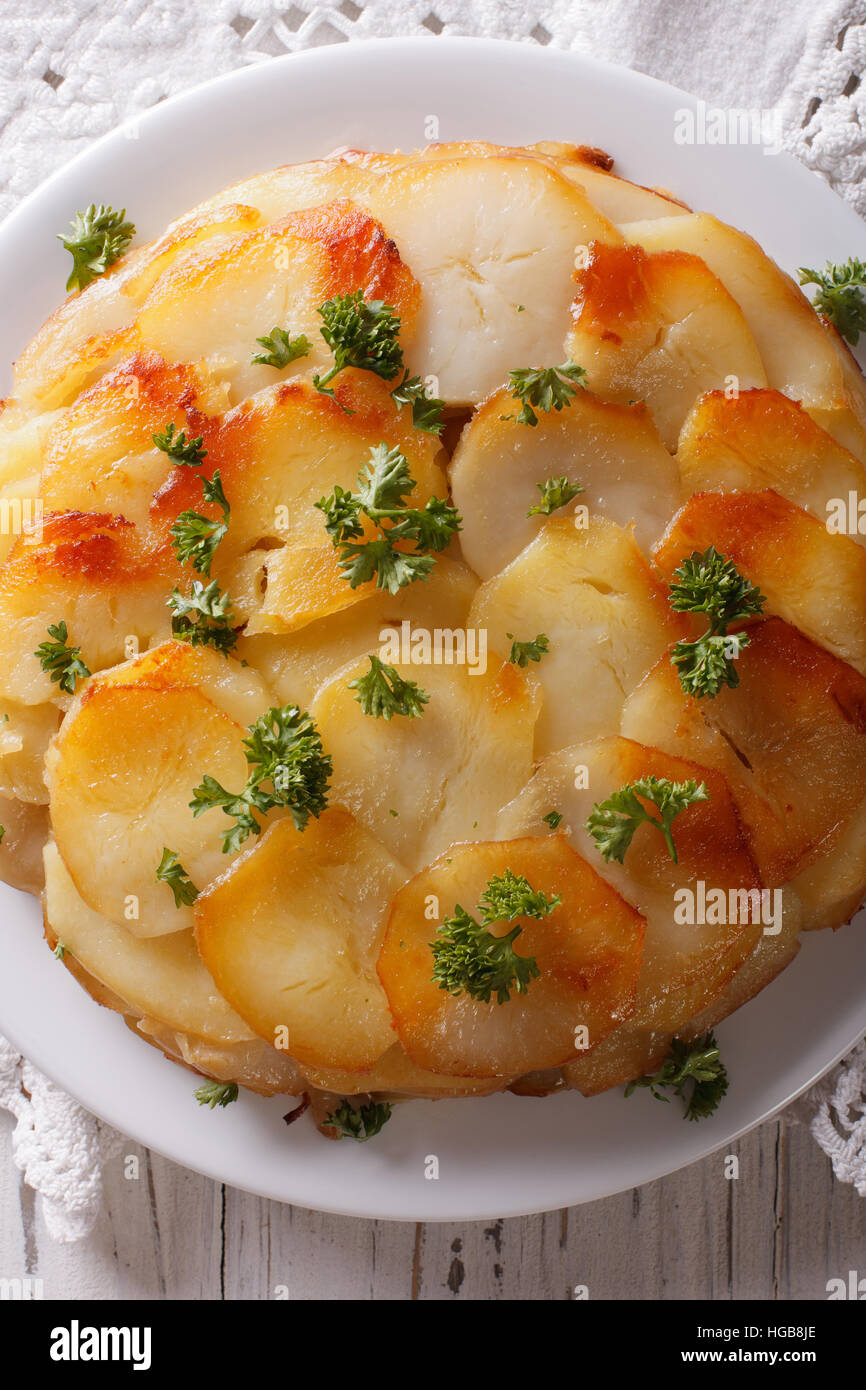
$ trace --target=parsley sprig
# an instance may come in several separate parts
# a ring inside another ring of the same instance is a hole
[[[399,340],[401,322],[391,306],[380,300],[365,300],[362,290],[336,296],[322,304],[318,310],[323,322],[320,333],[334,354],[334,364],[324,376],[314,375],[313,382],[317,390],[333,397],[335,392],[328,385],[344,368],[351,367],[370,371],[386,381],[393,379],[404,365]]]
[[[202,1084],[194,1093],[196,1099],[200,1105],[206,1105],[212,1110],[217,1107],[224,1108],[238,1099],[239,1091],[237,1083],[233,1082],[221,1082],[210,1079]]]
[[[729,626],[760,614],[767,599],[758,588],[741,575],[734,564],[710,546],[704,553],[695,552],[678,567],[670,584],[670,604],[676,611],[707,614],[709,622],[708,630],[695,641],[678,641],[673,647],[671,659],[678,672],[683,689],[695,698],[715,698],[723,687],[735,688],[740,683],[735,661],[751,640],[746,632],[728,633]]]
[[[570,360],[556,367],[518,369],[510,372],[509,381],[512,395],[523,404],[517,418],[518,422],[535,427],[538,422],[537,410],[548,412],[552,410],[560,411],[568,405],[579,389],[585,387],[586,373],[582,367]]]
[[[181,864],[175,851],[164,846],[160,863],[156,871],[157,880],[168,884],[173,894],[176,908],[193,904],[199,895],[199,891]]]
[[[656,1099],[669,1103],[671,1097],[661,1094],[662,1088],[670,1088],[685,1104],[684,1118],[696,1121],[710,1116],[715,1111],[728,1089],[728,1077],[713,1033],[709,1032],[690,1043],[674,1038],[670,1051],[662,1065],[655,1073],[630,1082],[625,1089],[625,1095],[629,1097],[637,1088],[646,1087]],[[691,1084],[690,1096],[686,1097],[686,1089]]]
[[[371,1102],[355,1108],[347,1100],[343,1100],[335,1111],[328,1113],[323,1123],[323,1127],[335,1129],[337,1139],[350,1138],[358,1142],[365,1142],[379,1133],[392,1116],[392,1105],[387,1102]]]
[[[208,577],[216,549],[227,532],[230,518],[230,507],[222,487],[220,471],[216,469],[212,479],[202,478],[204,499],[219,506],[222,512],[222,520],[214,520],[192,510],[182,512],[171,527],[172,544],[178,559],[182,563],[190,563],[199,572]]]
[[[435,497],[428,500],[423,508],[413,508],[406,503],[416,484],[406,459],[397,446],[390,449],[383,443],[372,448],[366,468],[359,473],[357,493],[335,486],[334,492],[313,504],[325,514],[327,531],[340,554],[340,565],[352,588],[376,578],[377,586],[394,594],[415,580],[427,580],[435,562],[431,552],[442,552],[460,527],[461,519],[455,508]],[[378,533],[373,539],[365,539],[364,517],[377,528]],[[415,551],[397,550],[398,543],[411,543]]]
[[[861,333],[866,331],[866,297],[863,292],[866,287],[866,263],[856,258],[850,258],[846,263],[839,265],[828,262],[823,272],[801,267],[799,271],[799,281],[800,285],[813,284],[818,287],[818,293],[813,301],[813,307],[835,325],[841,335],[852,345],[856,345]]]
[[[392,392],[392,399],[399,405],[411,405],[413,426],[417,430],[439,436],[443,427],[444,401],[429,394],[424,384],[419,376],[410,377],[407,369],[401,381]]]
[[[232,625],[235,617],[230,594],[222,592],[216,579],[205,585],[199,580],[194,580],[189,594],[184,596],[176,586],[166,602],[172,610],[172,632],[175,637],[194,646],[207,646],[226,655],[236,647],[237,633]]]
[[[572,484],[566,476],[551,478],[542,483],[535,484],[541,495],[541,501],[528,509],[527,517],[538,515],[548,516],[565,505],[585,490],[578,484]]]
[[[401,676],[394,667],[386,664],[375,654],[369,654],[370,670],[363,675],[349,682],[348,688],[356,691],[355,698],[360,704],[364,714],[389,721],[395,714],[411,718],[420,717],[424,712],[424,706],[429,700],[429,695],[414,682]]]
[[[603,801],[595,804],[586,822],[586,827],[605,860],[622,863],[638,826],[645,823],[654,826],[662,835],[673,863],[679,862],[671,826],[675,818],[690,805],[710,799],[706,785],[691,779],[680,783],[648,776],[625,785]],[[639,797],[655,806],[661,815],[657,818],[649,813]]]
[[[513,640],[508,659],[510,663],[522,668],[526,668],[529,662],[540,662],[542,658],[549,650],[549,639],[546,634],[540,633],[533,639],[526,641]],[[510,632],[506,634],[509,639],[514,639],[514,634]]]
[[[298,359],[307,355],[310,350],[310,342],[303,333],[292,338],[287,330],[275,326],[270,334],[257,338],[256,341],[263,350],[251,356],[251,364],[266,365],[281,369]]]
[[[185,430],[177,431],[173,422],[169,422],[163,431],[153,434],[152,440],[156,448],[166,453],[175,465],[197,467],[202,463],[208,451],[202,447],[203,437],[187,439]]]
[[[212,775],[206,774],[194,792],[190,806],[196,818],[211,809],[219,808],[236,823],[224,833],[222,847],[224,853],[233,853],[253,834],[261,834],[259,817],[278,807],[287,807],[297,828],[303,831],[311,816],[318,817],[327,805],[327,794],[332,768],[331,757],[324,752],[319,734],[311,717],[293,704],[280,708],[271,708],[250,726],[243,744],[246,759],[251,769],[245,786],[239,794],[228,791]]]
[[[111,206],[91,204],[86,210],[76,212],[71,224],[71,232],[58,234],[58,238],[73,257],[73,267],[66,285],[67,291],[81,290],[103,274],[127,249],[135,235],[136,229],[133,223],[127,220],[125,210],[115,211]]]
[[[80,647],[68,646],[68,631],[66,622],[62,621],[47,628],[50,639],[39,644],[34,654],[52,681],[58,684],[61,691],[74,695],[77,680],[89,677],[91,672],[82,659]]]
[[[517,955],[513,944],[523,930],[520,924],[498,937],[487,930],[491,924],[528,916],[540,919],[550,914],[562,901],[558,894],[551,898],[533,889],[526,878],[506,869],[504,874],[492,877],[481,895],[478,911],[480,921],[458,904],[451,916],[444,919],[431,946],[434,959],[433,981],[453,996],[464,994],[488,1004],[495,993],[498,1005],[508,1002],[513,988],[518,994],[526,993],[530,980],[540,975],[536,958]]]

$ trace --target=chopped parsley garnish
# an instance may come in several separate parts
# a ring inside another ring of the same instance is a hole
[[[866,331],[866,296],[862,293],[866,285],[866,263],[856,258],[850,258],[845,264],[838,265],[828,262],[823,272],[801,267],[799,271],[799,281],[800,285],[813,284],[818,287],[818,293],[813,301],[813,308],[833,323],[843,338],[853,345],[857,343],[861,333]]]
[[[318,311],[324,322],[320,333],[334,354],[334,366],[323,376],[314,374],[313,383],[317,390],[334,398],[334,391],[328,385],[346,366],[370,371],[386,381],[393,379],[404,365],[399,339],[401,322],[391,306],[380,300],[365,301],[362,290],[343,295],[338,295],[322,304]]]
[[[675,817],[692,804],[710,799],[706,785],[692,780],[678,783],[648,775],[632,783],[628,783],[602,802],[595,804],[586,822],[586,826],[604,859],[622,863],[638,826],[645,823],[653,826],[662,834],[672,860],[677,864],[678,858],[672,834],[672,825]],[[639,796],[655,806],[660,813],[659,818],[654,817],[639,800]]]
[[[304,333],[292,338],[286,330],[276,326],[270,334],[255,339],[264,351],[252,355],[251,363],[271,366],[278,369],[282,369],[294,361],[307,355],[310,350],[310,344]]]
[[[354,493],[337,485],[331,495],[313,504],[325,514],[327,531],[340,554],[339,563],[353,589],[375,577],[377,586],[394,594],[413,581],[427,579],[435,563],[432,553],[444,550],[460,527],[461,518],[455,508],[435,497],[428,500],[423,509],[407,506],[407,498],[416,485],[406,458],[396,446],[390,449],[383,443],[372,448],[366,468],[358,475],[358,491]],[[364,518],[377,529],[376,537],[365,539]],[[408,543],[416,547],[413,551],[397,550],[397,543]]]
[[[766,600],[758,588],[740,574],[735,565],[710,546],[703,554],[695,552],[678,567],[670,584],[670,604],[676,611],[706,614],[710,623],[707,631],[695,641],[679,641],[672,647],[671,660],[677,669],[683,690],[696,698],[715,698],[724,686],[734,688],[740,683],[735,661],[751,640],[746,632],[728,634],[728,626],[760,614]]]
[[[430,395],[420,377],[410,377],[407,369],[401,381],[392,392],[392,399],[399,405],[411,405],[413,425],[417,430],[440,436],[443,426],[444,401]]]
[[[66,953],[66,947],[62,940],[58,939],[53,952],[54,957],[59,960],[64,960]]]
[[[540,633],[533,640],[524,641],[513,640],[508,659],[510,663],[522,668],[526,667],[530,661],[535,662],[540,662],[542,658],[549,650],[549,640],[546,634]],[[507,637],[514,640],[514,633],[508,632]]]
[[[288,807],[297,830],[304,830],[311,816],[318,817],[327,805],[327,794],[332,765],[331,757],[325,753],[313,720],[295,705],[269,710],[251,725],[243,745],[247,762],[251,768],[246,785],[240,793],[229,792],[213,777],[206,774],[194,792],[190,806],[196,818],[211,809],[219,808],[236,823],[224,833],[222,847],[224,853],[234,852],[253,834],[261,834],[261,826],[256,814],[263,816],[276,807]]]
[[[551,478],[542,483],[536,485],[538,490],[541,494],[541,502],[532,506],[527,512],[527,517],[538,515],[550,516],[554,511],[566,505],[584,490],[580,484],[572,484],[567,477],[563,476],[558,478]]]
[[[34,654],[53,682],[58,683],[60,690],[69,694],[74,694],[77,681],[89,677],[91,672],[81,658],[81,648],[68,646],[68,631],[66,622],[62,621],[55,625],[49,625],[47,631],[51,640],[40,643]]]
[[[562,410],[585,384],[586,373],[584,369],[570,360],[557,367],[517,369],[510,372],[509,383],[512,395],[523,404],[517,418],[518,422],[534,427],[538,424],[537,410],[548,412]]]
[[[385,1102],[363,1104],[356,1109],[347,1100],[343,1100],[335,1111],[328,1113],[323,1123],[323,1127],[335,1129],[337,1139],[350,1138],[359,1142],[365,1142],[379,1133],[392,1116],[392,1104]]]
[[[172,632],[177,639],[188,642],[193,646],[208,646],[226,655],[234,648],[237,642],[237,634],[232,626],[234,615],[230,594],[221,592],[217,580],[212,580],[206,587],[200,580],[193,580],[190,594],[185,596],[175,587],[166,603],[172,610]]]
[[[356,691],[355,699],[359,702],[364,715],[390,720],[394,714],[413,718],[420,717],[430,697],[416,682],[403,678],[393,667],[382,662],[376,654],[369,654],[370,671],[348,683],[348,688]]]
[[[218,521],[189,509],[179,515],[171,528],[172,544],[178,559],[182,563],[190,563],[199,572],[209,578],[211,566],[216,549],[227,532],[230,516],[230,507],[222,487],[220,472],[216,470],[212,479],[202,478],[204,499],[219,506],[222,512],[222,520]]]
[[[562,813],[552,810],[542,817],[543,822],[552,830],[556,831],[563,818]]]
[[[625,1095],[629,1097],[637,1088],[648,1087],[655,1098],[669,1103],[670,1097],[660,1093],[662,1088],[671,1088],[685,1103],[684,1119],[697,1120],[709,1117],[715,1111],[728,1089],[728,1079],[713,1033],[709,1032],[689,1043],[674,1038],[669,1052],[662,1065],[655,1073],[630,1082],[625,1089]],[[690,1096],[686,1097],[686,1088],[691,1083]]]
[[[166,453],[175,465],[197,467],[202,463],[208,451],[203,448],[203,437],[187,440],[186,432],[182,429],[177,433],[174,423],[169,422],[162,433],[153,434],[152,440],[156,448]]]
[[[156,879],[169,885],[173,894],[176,908],[186,905],[192,905],[200,894],[179,861],[177,854],[170,849],[164,847],[160,863],[156,870]]]
[[[238,1099],[239,1091],[237,1083],[233,1082],[221,1082],[214,1080],[206,1080],[193,1094],[200,1105],[206,1105],[211,1109],[217,1107],[224,1108]]]
[[[492,877],[481,896],[478,911],[480,921],[458,904],[451,916],[444,919],[431,946],[434,959],[433,982],[453,996],[464,994],[488,1004],[495,993],[498,1005],[508,1002],[513,988],[518,994],[525,993],[531,980],[540,974],[536,958],[519,956],[514,949],[514,942],[523,930],[519,925],[504,935],[496,936],[488,930],[489,925],[528,916],[540,919],[550,914],[562,901],[559,895],[550,898],[532,888],[526,878],[506,869],[504,874]]]
[[[73,267],[66,285],[66,290],[81,290],[104,273],[126,251],[137,231],[133,223],[127,220],[125,210],[115,211],[109,206],[92,204],[84,211],[77,211],[72,221],[70,233],[58,234],[58,238],[73,257]]]

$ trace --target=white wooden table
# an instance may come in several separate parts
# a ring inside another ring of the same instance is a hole
[[[100,1299],[268,1299],[283,1285],[292,1299],[502,1299],[557,1300],[573,1298],[575,1285],[587,1286],[590,1299],[758,1298],[788,1300],[826,1297],[826,1281],[855,1269],[866,1274],[866,1200],[833,1178],[830,1165],[805,1129],[770,1123],[743,1139],[730,1150],[739,1156],[739,1179],[724,1178],[724,1153],[641,1189],[588,1205],[538,1216],[483,1223],[416,1225],[327,1216],[259,1199],[194,1174],[131,1144],[127,1152],[141,1155],[138,1180],[123,1177],[123,1154],[108,1167],[104,1211],[92,1236],[76,1245],[58,1246],[48,1237],[33,1192],[23,1184],[11,1160],[11,1118],[0,1114],[0,1275],[41,1277],[46,1297]]]

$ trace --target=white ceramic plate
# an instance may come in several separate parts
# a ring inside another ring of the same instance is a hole
[[[287,1130],[280,1117],[292,1102],[246,1096],[224,1111],[211,1112],[194,1104],[194,1078],[133,1036],[117,1016],[97,1007],[44,946],[36,902],[0,884],[0,1030],[54,1080],[118,1129],[192,1169],[269,1197],[342,1214],[397,1219],[487,1219],[577,1204],[649,1181],[727,1145],[810,1084],[866,1031],[866,934],[863,923],[807,939],[794,965],[718,1030],[732,1085],[716,1116],[698,1124],[683,1123],[678,1104],[659,1105],[644,1091],[625,1101],[620,1090],[592,1100],[569,1093],[540,1100],[510,1096],[401,1105],[383,1134],[368,1145],[326,1142],[304,1121]],[[154,109],[136,127],[111,134],[54,176],[0,227],[0,391],[9,392],[11,362],[62,296],[68,257],[54,237],[77,209],[95,200],[128,207],[143,241],[159,233],[170,219],[238,178],[285,163],[322,156],[338,145],[383,149],[422,146],[435,115],[441,140],[481,138],[508,145],[556,138],[599,146],[615,155],[620,173],[662,187],[750,232],[788,271],[863,252],[863,223],[817,179],[785,155],[768,156],[758,147],[677,145],[674,112],[695,103],[686,95],[643,76],[549,49],[484,41],[431,39],[346,45],[270,61],[222,78]],[[438,1157],[439,1179],[425,1177],[430,1155]]]

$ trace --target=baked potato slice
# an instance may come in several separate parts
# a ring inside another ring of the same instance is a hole
[[[369,1094],[402,1097],[441,1099],[464,1096],[490,1095],[506,1088],[506,1078],[482,1078],[444,1075],[415,1065],[399,1043],[395,1043],[368,1071],[354,1072],[303,1065],[298,1069],[308,1083],[320,1090],[344,1096]]]
[[[575,272],[576,290],[572,308],[572,323],[566,342],[567,356],[586,370],[588,386],[599,395],[622,403],[644,400],[668,449],[674,451],[682,424],[696,397],[711,389],[727,387],[733,377],[740,390],[767,384],[759,351],[738,303],[700,257],[681,251],[660,251],[648,254],[640,245],[590,244],[585,261]]]
[[[866,470],[857,457],[828,434],[799,404],[774,390],[749,390],[732,399],[719,391],[708,393],[696,402],[681,431],[676,457],[685,496],[704,491],[760,491],[768,487],[794,505],[801,507],[825,525],[836,512],[836,501],[843,501],[847,516],[849,492],[866,499]],[[866,520],[863,535],[849,530],[850,537],[866,547]]]
[[[750,642],[737,660],[738,687],[723,689],[715,699],[696,700],[684,693],[670,660],[663,657],[624,703],[621,727],[622,735],[718,770],[730,786],[754,857],[766,885],[781,886],[810,864],[834,853],[839,837],[863,804],[866,787],[866,681],[863,676],[775,617],[749,627]],[[834,890],[827,893],[827,908],[840,897]],[[862,890],[866,895],[866,865],[864,861]]]
[[[143,658],[91,682],[75,700],[46,758],[52,825],[59,850],[84,900],[92,909],[141,939],[177,932],[192,926],[192,907],[176,904],[170,885],[156,878],[164,847],[172,850],[199,891],[224,870],[228,861],[221,848],[226,821],[217,813],[194,818],[190,806],[194,789],[206,772],[228,789],[242,789],[249,769],[241,746],[251,709],[256,717],[272,704],[258,675],[211,652],[197,651],[184,675],[171,660],[176,643],[153,659]],[[197,685],[189,669],[213,673],[210,691],[228,686],[226,698],[218,704],[208,698],[206,677]],[[241,724],[232,716],[243,711]]]
[[[546,481],[564,476],[582,490],[568,509],[555,513],[560,519],[582,506],[627,528],[633,522],[636,541],[647,554],[679,503],[679,482],[675,465],[659,436],[645,406],[625,406],[603,401],[588,391],[579,391],[561,412],[539,412],[537,425],[531,428],[518,421],[514,396],[505,387],[483,402],[463,431],[449,468],[453,500],[463,519],[460,541],[463,555],[481,579],[488,580],[513,560],[545,525],[543,516],[527,514],[541,500],[539,488]]]
[[[63,944],[65,962],[78,963],[116,997],[111,1006],[117,1007],[118,999],[130,1013],[146,1016],[171,1029],[191,1033],[208,1043],[232,1044],[251,1040],[255,1035],[219,993],[198,954],[191,929],[144,940],[92,910],[82,898],[56,846],[51,842],[45,847],[45,885],[44,908],[47,935]]]
[[[632,1010],[644,931],[644,920],[601,880],[560,835],[545,839],[518,839],[507,842],[456,844],[403,887],[395,897],[378,965],[401,1042],[410,1059],[420,1067],[452,1076],[505,1077],[559,1065],[575,1055],[583,1041],[594,1047]],[[508,872],[524,877],[535,891],[562,902],[543,918],[523,916],[491,926],[492,935],[503,935],[517,925],[522,929],[514,947],[519,955],[536,959],[539,973],[522,994],[514,991],[504,1003],[451,994],[432,979],[434,960],[431,946],[438,929],[459,905],[472,914],[490,879]]]
[[[676,514],[655,549],[654,561],[668,581],[679,564],[694,552],[704,552],[710,545],[734,563],[742,575],[759,587],[766,599],[764,614],[779,616],[861,673],[866,673],[866,552],[847,535],[829,533],[824,524],[771,489],[756,492],[696,493]]]
[[[430,695],[420,717],[377,718],[363,713],[350,682],[371,670],[366,656],[340,669],[320,688],[310,708],[326,750],[333,758],[332,802],[343,804],[408,868],[415,871],[457,840],[492,835],[498,811],[528,780],[532,768],[534,731],[541,695],[534,681],[490,650],[485,668],[473,670],[466,665],[419,665],[390,661],[386,646],[381,647],[382,657],[403,679],[415,681]]]
[[[630,531],[605,518],[591,516],[587,528],[579,529],[567,519],[548,519],[536,538],[501,573],[480,586],[470,610],[468,626],[487,631],[490,644],[498,650],[509,651],[511,634],[517,641],[530,641],[542,632],[549,638],[549,651],[529,667],[544,693],[536,737],[536,754],[541,756],[574,742],[576,736],[592,737],[617,726],[624,695],[634,687],[667,646],[681,634],[681,622],[672,611]]]
[[[763,886],[740,827],[735,804],[723,777],[711,769],[616,736],[563,749],[545,759],[524,791],[500,814],[499,833],[504,837],[548,833],[542,817],[553,809],[563,815],[562,831],[598,874],[646,918],[647,926],[635,1010],[628,1028],[669,1033],[710,1005],[750,954],[762,935],[763,924],[720,921],[701,924],[677,919],[678,890],[690,890],[697,903],[699,879],[709,889],[749,891]],[[639,825],[622,864],[604,859],[585,825],[593,807],[624,786],[648,775],[680,782],[692,779],[705,784],[710,799],[690,805],[676,817],[673,831],[679,862],[673,863],[661,835],[646,824]]]
[[[219,989],[258,1034],[305,1065],[354,1071],[371,1067],[396,1042],[386,999],[375,970],[389,903],[407,874],[386,848],[341,806],[331,806],[300,833],[289,820],[276,821],[252,850],[242,856],[195,904],[196,940],[203,960]]]

